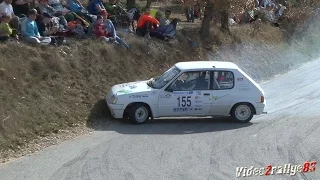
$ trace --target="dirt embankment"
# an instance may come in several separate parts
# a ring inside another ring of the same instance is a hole
[[[318,55],[319,45],[319,38],[316,32],[320,29],[318,25],[313,27],[300,39],[293,40],[290,45],[283,42],[283,34],[279,29],[266,25],[257,37],[250,37],[251,27],[247,26],[232,27],[231,31],[236,35],[230,37],[221,33],[214,28],[212,43],[209,49],[213,52],[207,55],[208,50],[202,47],[193,49],[186,37],[195,37],[193,29],[187,30],[179,35],[180,43],[172,45],[155,40],[144,39],[135,36],[127,35],[125,37],[129,44],[133,45],[133,49],[128,51],[112,45],[108,45],[98,42],[88,41],[74,42],[70,46],[56,47],[46,47],[30,46],[22,44],[0,45],[0,153],[1,160],[14,156],[21,156],[66,139],[72,138],[79,134],[91,132],[88,127],[98,128],[102,126],[106,126],[108,114],[105,104],[103,100],[106,93],[113,84],[150,78],[164,71],[177,61],[184,61],[208,59],[213,60],[232,61],[236,63],[257,80],[261,80],[283,72],[298,64],[311,60]]]

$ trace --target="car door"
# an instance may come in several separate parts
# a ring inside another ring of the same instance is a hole
[[[212,90],[209,90],[210,85],[210,76],[209,72],[205,71],[203,72],[207,73],[203,76],[200,76],[203,71],[189,71],[191,72],[186,72],[182,74],[174,81],[164,90],[160,92],[158,102],[159,116],[199,116],[208,115],[211,108],[212,98]],[[202,79],[203,84],[197,82],[200,82],[199,78],[203,78]],[[178,83],[182,81],[186,83],[182,85]]]
[[[228,113],[227,111],[234,97],[234,87],[235,83],[234,78],[234,74],[232,71],[224,70],[217,70],[213,72],[212,81],[213,96],[212,97],[212,107],[210,111],[211,116],[212,115],[222,115]]]

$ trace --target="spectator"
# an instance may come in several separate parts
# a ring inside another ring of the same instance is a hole
[[[285,7],[286,2],[282,3],[284,4],[279,4],[280,7],[279,8],[276,12],[276,14],[277,18],[278,18],[282,17],[286,9],[286,5]]]
[[[48,4],[48,0],[39,0],[39,4],[38,9],[40,14],[43,15],[45,13],[46,13],[53,17],[58,17],[59,19],[59,23],[65,28],[63,29],[68,29],[67,21],[63,14],[63,12],[59,11],[58,11]]]
[[[119,45],[123,45],[126,49],[129,49],[129,45],[121,38],[117,35],[115,28],[111,20],[107,18],[109,17],[107,15],[106,13],[101,16],[104,18],[104,23],[106,27],[108,34],[112,39],[113,37],[114,42]]]
[[[73,12],[74,12],[80,16],[85,18],[88,21],[93,22],[96,18],[96,16],[89,13],[79,0],[67,0],[67,7]]]
[[[106,27],[104,23],[103,17],[99,15],[97,17],[97,21],[94,26],[94,35],[98,38],[103,40],[109,42],[110,38],[108,38],[108,33],[106,29]]]
[[[2,22],[0,24],[0,42],[3,42],[9,40],[13,33],[11,27],[9,26],[10,18],[11,20],[11,15],[9,14],[3,14],[2,17]],[[17,35],[14,36],[17,38]]]
[[[121,38],[117,35],[115,28],[111,20],[107,18],[107,13],[105,13],[101,15],[103,19],[104,27],[108,33],[108,37],[110,42],[113,42],[119,45],[123,45],[125,48],[129,49],[129,45]],[[89,35],[94,34],[94,30],[98,22],[96,19],[92,24],[90,28],[89,29],[88,33]],[[100,19],[99,21],[101,21]]]
[[[150,32],[157,28],[159,25],[160,24],[159,21],[151,16],[150,15],[150,9],[146,9],[145,13],[142,14],[139,19],[137,23],[136,33],[141,36],[146,36],[150,38]]]
[[[51,40],[51,38],[49,37],[41,36],[38,30],[37,23],[36,25],[35,19],[36,19],[38,14],[36,9],[31,9],[28,14],[28,17],[24,20],[22,21],[21,26],[21,31],[23,39],[25,39],[27,42],[35,44],[50,44]]]
[[[176,28],[178,20],[177,18],[176,18],[172,20],[172,22],[168,25],[160,26],[153,31],[150,32],[150,37],[155,37],[162,40],[169,41],[169,39],[173,39],[175,37],[176,33]]]
[[[160,25],[161,26],[169,25],[170,23],[170,19],[171,11],[170,10],[166,10],[165,12],[165,16],[161,16],[159,19]]]
[[[87,9],[90,14],[97,15],[103,14],[107,13],[107,12],[103,4],[102,0],[90,0],[90,2],[88,4]]]
[[[19,29],[19,17],[16,16],[13,10],[13,8],[11,4],[12,4],[12,0],[4,0],[0,5],[0,14],[7,14],[11,15],[11,19],[9,23],[10,27],[17,32]]]
[[[13,0],[12,2],[13,10],[16,15],[21,18],[22,17],[26,17],[26,16],[31,8],[31,2],[32,4],[33,0]]]
[[[79,19],[74,20],[76,21],[72,21],[68,22],[68,26],[70,31],[75,35],[76,35],[76,37],[81,39],[86,37],[86,32],[84,31],[86,31],[84,27],[82,26],[84,26],[82,21]]]
[[[60,31],[59,30],[60,26],[59,25],[59,21],[58,24],[54,22],[54,21],[56,17],[54,17],[47,13],[43,13],[42,16],[38,16],[38,18],[36,20],[37,25],[40,36],[46,36],[55,34]]]
[[[194,7],[190,6],[186,9],[186,15],[185,13],[187,20],[187,22],[190,22],[194,23]]]

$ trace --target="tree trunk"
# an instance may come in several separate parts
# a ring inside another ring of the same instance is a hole
[[[205,9],[204,13],[204,17],[203,17],[201,26],[200,31],[200,38],[203,40],[205,40],[209,38],[210,36],[210,26],[212,18],[213,11],[213,7],[211,6],[207,6]]]
[[[228,10],[222,10],[221,15],[221,29],[222,31],[230,34],[229,25],[229,17]]]
[[[147,9],[151,7],[152,0],[147,0],[146,7]]]
[[[134,6],[136,2],[134,1],[136,0],[127,0],[127,9],[129,9]]]

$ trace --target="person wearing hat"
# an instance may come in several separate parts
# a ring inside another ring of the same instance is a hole
[[[41,36],[38,30],[37,24],[35,21],[37,17],[38,13],[36,9],[31,9],[28,13],[28,15],[26,19],[22,21],[21,26],[21,32],[23,39],[30,43],[37,44],[44,44],[46,45],[50,43],[51,42],[51,38],[49,37]]]

